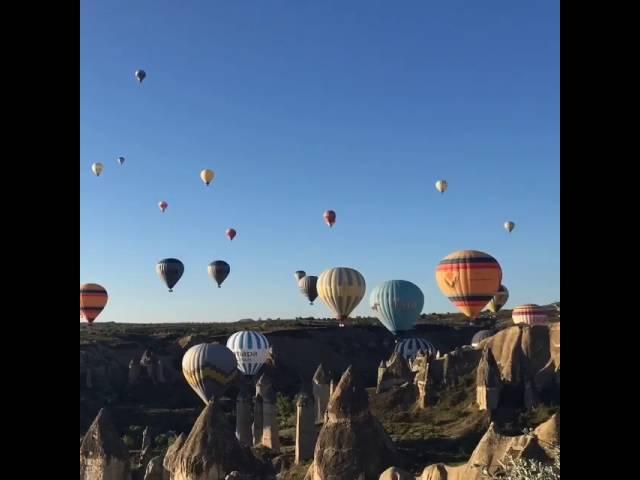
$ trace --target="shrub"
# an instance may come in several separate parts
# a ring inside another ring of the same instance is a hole
[[[512,480],[560,480],[560,450],[557,446],[556,453],[553,465],[546,464],[536,460],[530,459],[515,458],[508,456],[504,462],[500,462],[496,472],[490,473],[484,466],[483,471],[483,477],[489,479]]]

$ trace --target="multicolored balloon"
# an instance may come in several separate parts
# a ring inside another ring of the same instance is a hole
[[[226,347],[217,343],[201,344],[191,347],[184,355],[182,361],[182,368],[183,374],[189,385],[207,405],[211,400],[219,397],[227,390],[238,375],[236,356]]]
[[[345,267],[340,267],[327,270],[320,274],[317,281],[317,288],[318,294],[321,299],[334,314],[336,319],[342,323],[357,306],[365,295],[366,285],[364,277],[357,271],[353,269]]]
[[[107,303],[108,299],[108,294],[105,288],[98,284],[88,283],[80,286],[80,315],[91,325],[93,322],[103,310]]]
[[[119,165],[123,165],[124,161],[125,163],[125,158],[121,156],[119,156],[118,158],[117,156],[117,161]]]
[[[139,83],[142,83],[146,76],[146,72],[143,70],[140,69],[135,71],[135,76]]]
[[[99,177],[103,171],[104,169],[104,167],[102,163],[98,162],[92,164],[91,169],[94,174]]]
[[[244,330],[235,333],[229,337],[226,344],[227,348],[234,354],[237,360],[239,370],[245,375],[250,376],[254,376],[268,359],[270,346],[266,337],[261,333],[252,331]]]
[[[509,297],[509,292],[507,288],[502,284],[499,288],[498,293],[491,299],[487,305],[487,307],[491,312],[495,314],[500,311],[507,302]]]
[[[414,360],[417,354],[421,351],[426,355],[429,360],[434,358],[436,355],[436,350],[433,344],[422,338],[414,337],[409,337],[397,342],[394,348],[394,352],[399,352],[407,361]]]
[[[535,304],[526,304],[514,308],[512,312],[512,319],[515,324],[523,324],[532,326],[541,325],[546,325],[548,322],[548,315],[545,309]]]
[[[439,180],[435,183],[435,187],[440,193],[444,193],[447,190],[448,186],[448,184],[446,180]]]
[[[226,236],[232,241],[236,235],[237,233],[235,229],[231,228],[230,228],[226,230]]]
[[[299,282],[299,280],[306,276],[306,272],[301,270],[299,270],[294,273],[294,276],[296,280],[296,282]]]
[[[160,207],[161,212],[165,212],[168,206],[168,203],[165,201],[160,201],[158,204],[159,209]]]
[[[508,221],[504,223],[504,227],[507,231],[507,232],[511,233],[515,227],[515,223],[511,221]]]
[[[490,330],[480,330],[474,334],[471,341],[471,345],[472,347],[477,348],[482,341],[493,336],[494,332]]]
[[[230,273],[230,267],[228,263],[220,260],[215,261],[210,263],[208,267],[208,273],[216,282],[220,289],[221,285]]]
[[[411,282],[404,280],[389,280],[375,287],[370,296],[370,305],[383,325],[392,333],[396,335],[400,332],[409,331],[413,328],[424,306],[424,295],[420,288]]]
[[[336,215],[335,211],[331,210],[328,210],[324,212],[323,217],[325,221],[325,222],[331,229],[334,224],[335,224],[336,220]]]
[[[443,259],[439,264],[436,271],[436,280],[441,291],[455,306],[471,320],[475,319],[482,310],[498,291],[502,277],[502,270],[497,260],[490,255],[479,251],[468,250],[454,252]]]
[[[205,185],[209,186],[210,184],[213,180],[215,176],[214,172],[212,170],[208,169],[204,169],[200,174],[200,176]]]
[[[310,302],[310,305],[313,305],[313,301],[318,297],[317,285],[318,277],[316,276],[305,276],[299,280],[298,285],[301,292]]]
[[[173,292],[173,288],[180,279],[184,272],[184,265],[180,260],[173,258],[167,258],[160,261],[156,266],[156,272],[167,286],[170,292]]]

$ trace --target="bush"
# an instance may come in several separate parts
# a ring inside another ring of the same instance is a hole
[[[537,460],[508,457],[504,462],[499,462],[500,464],[497,471],[493,473],[489,473],[486,468],[483,468],[483,478],[506,480],[560,480],[560,450],[557,446],[556,455],[553,465],[545,464]]]
[[[295,406],[293,400],[286,396],[278,392],[276,400],[276,406],[278,415],[280,418],[280,423],[286,424],[293,416],[295,412]]]
[[[136,448],[136,443],[135,439],[131,436],[127,434],[125,434],[122,438],[123,441],[127,448],[131,450]]]

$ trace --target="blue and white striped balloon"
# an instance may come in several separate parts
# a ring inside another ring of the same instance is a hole
[[[230,336],[226,344],[227,348],[235,354],[237,361],[239,370],[245,375],[254,376],[266,361],[268,357],[270,345],[267,339],[263,334],[252,331],[239,331]]]
[[[424,339],[416,337],[409,337],[411,338],[406,338],[396,343],[394,350],[395,352],[399,352],[407,361],[414,360],[418,352],[421,350],[430,358],[436,357],[436,349],[431,343]]]

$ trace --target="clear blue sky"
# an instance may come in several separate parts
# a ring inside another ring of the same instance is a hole
[[[418,284],[426,296],[424,312],[456,311],[435,285],[437,261],[457,249],[478,249],[494,255],[501,264],[511,296],[508,306],[559,300],[559,6],[557,2],[332,0],[315,1],[247,0],[221,1],[115,0],[100,2],[81,0],[80,281],[104,284],[111,299],[98,321],[130,322],[223,321],[263,317],[330,316],[320,299],[310,307],[298,290],[292,273],[299,268],[312,275],[337,265],[359,269],[368,283],[367,295],[353,315],[369,315],[368,296],[373,286],[387,279],[406,279]],[[155,263],[165,257],[181,258],[186,272],[171,295],[155,274]],[[220,290],[206,274],[209,261],[226,259],[232,271]],[[216,171],[215,182],[207,189],[198,177],[204,167]],[[330,230],[321,219],[326,208],[337,211],[337,225]],[[440,177],[449,181],[449,190],[441,196],[433,186]],[[106,165],[102,177],[94,177],[89,166],[98,161]],[[133,76],[139,67],[149,74],[141,86]],[[517,223],[510,237],[501,226],[508,219]],[[223,234],[232,225],[239,233],[232,243]],[[164,215],[156,205],[162,199],[170,204]],[[122,168],[115,162],[118,155],[127,157]]]

